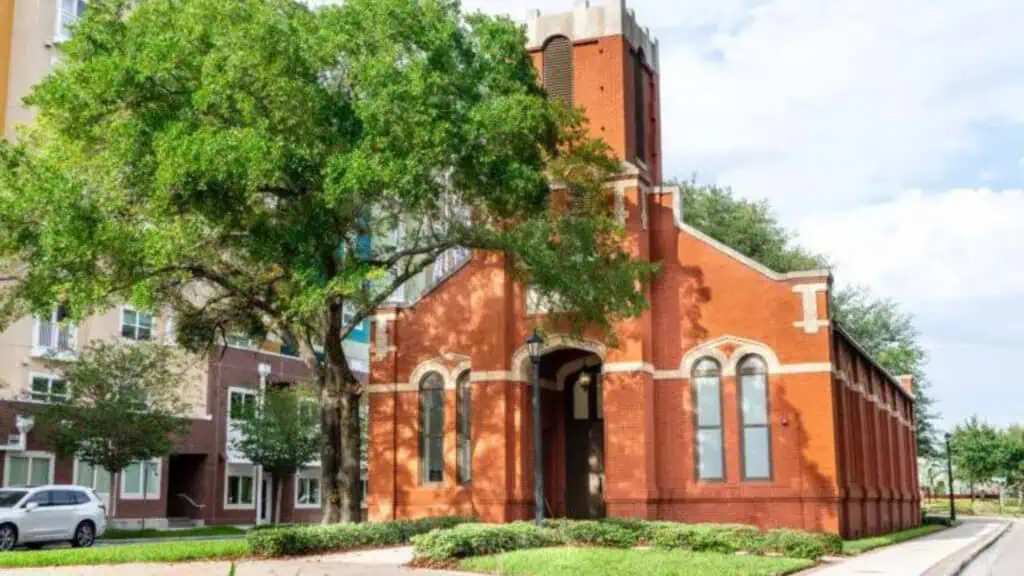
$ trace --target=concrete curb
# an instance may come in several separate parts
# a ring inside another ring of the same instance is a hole
[[[961,558],[949,567],[942,567],[941,564],[926,572],[926,576],[959,576],[971,563],[992,546],[1013,526],[1014,521],[1008,521],[998,530],[968,552],[965,557]]]
[[[98,547],[108,547],[126,545],[156,543],[190,542],[203,541],[214,541],[241,540],[246,538],[246,535],[219,535],[195,536],[175,538],[171,537],[163,538],[140,538],[124,539],[104,540],[101,538],[96,540],[95,545]]]

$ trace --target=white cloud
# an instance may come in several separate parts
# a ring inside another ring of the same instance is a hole
[[[837,276],[841,282],[866,283],[878,293],[894,297],[917,309],[985,299],[999,299],[1016,294],[1024,295],[1024,266],[1020,266],[1024,244],[1024,190],[955,189],[942,194],[926,195],[919,191],[906,192],[891,201],[807,219],[799,229],[801,242],[815,250],[826,253],[838,267]]]
[[[883,197],[941,175],[945,160],[979,146],[974,130],[986,122],[1024,122],[1024,47],[1016,37],[1024,22],[1024,4],[1013,0],[900,0],[858,0],[827,2],[816,0],[777,0],[751,11],[747,24],[733,35],[719,35],[704,46],[670,40],[662,56],[666,156],[670,159],[669,169],[682,173],[704,169],[704,161],[717,166],[717,178],[747,195],[770,198],[786,217],[855,204],[864,198]],[[707,49],[717,50],[716,58],[706,58]]]

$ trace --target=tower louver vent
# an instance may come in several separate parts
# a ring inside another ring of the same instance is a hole
[[[574,85],[573,76],[572,43],[562,35],[549,40],[543,51],[543,79],[545,88],[550,96],[561,100],[569,105],[573,105],[573,91]]]

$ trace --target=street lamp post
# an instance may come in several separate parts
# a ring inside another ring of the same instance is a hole
[[[956,522],[955,499],[953,485],[952,458],[951,453],[951,435],[947,431],[945,434],[945,438],[947,473],[947,479],[950,514],[950,518],[951,522]]]
[[[265,520],[262,516],[262,511],[267,505],[264,501],[267,495],[263,493],[263,470],[262,465],[256,465],[255,478],[256,486],[254,486],[255,493],[256,525],[264,524]],[[262,408],[267,381],[271,371],[271,365],[261,362],[258,366],[259,381],[259,385],[257,401],[260,408]]]
[[[532,366],[532,401],[534,448],[535,515],[535,520],[538,525],[542,524],[544,519],[544,482],[542,432],[540,401],[540,369],[541,349],[545,341],[536,330],[527,340],[527,346]]]

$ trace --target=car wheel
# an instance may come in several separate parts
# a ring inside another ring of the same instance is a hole
[[[76,527],[73,539],[71,543],[73,547],[88,547],[92,546],[95,540],[95,529],[92,523],[88,521],[83,521]]]
[[[13,524],[4,524],[0,526],[0,551],[9,551],[13,550],[17,542],[17,531]]]

